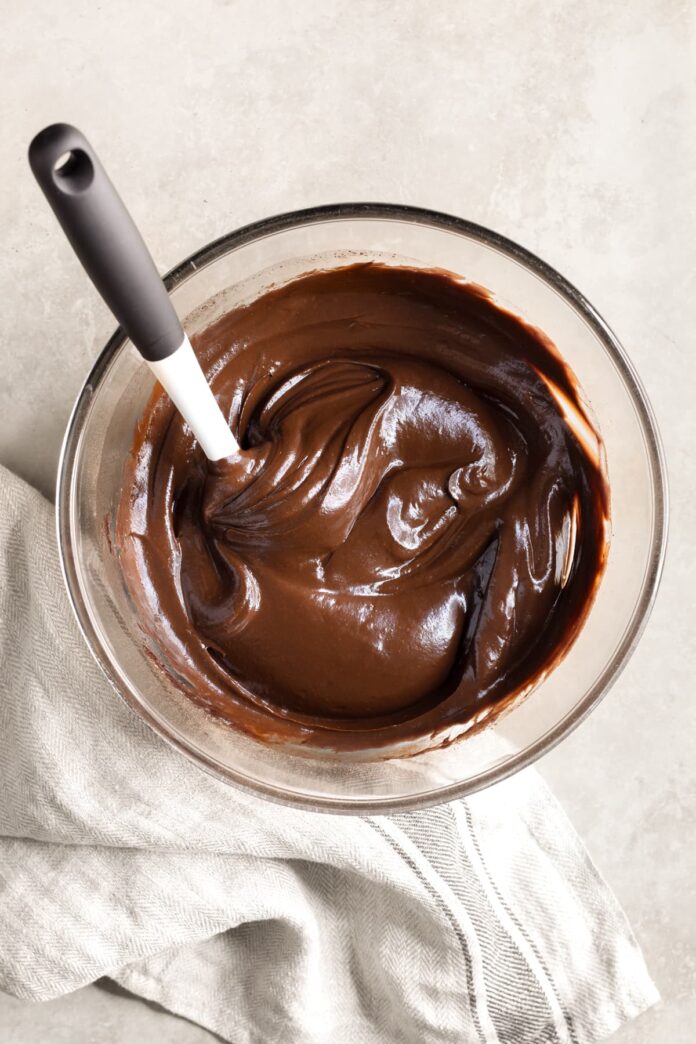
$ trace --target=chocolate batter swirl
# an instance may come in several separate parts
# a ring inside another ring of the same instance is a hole
[[[162,390],[155,391],[136,433],[118,517],[118,541],[125,580],[162,667],[192,698],[252,735],[328,750],[430,745],[494,713],[513,696],[528,688],[564,654],[584,619],[604,565],[608,495],[600,463],[601,445],[582,407],[573,376],[544,336],[495,306],[485,291],[439,272],[365,264],[306,276],[224,316],[194,342],[219,400],[244,451],[238,458],[210,465]]]

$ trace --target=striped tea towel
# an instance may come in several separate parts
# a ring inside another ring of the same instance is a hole
[[[347,1044],[449,1042],[480,1044],[580,1044],[601,1039],[658,999],[626,920],[560,808],[531,770],[472,798],[422,812],[385,817],[351,818],[292,811],[240,793],[203,773],[153,735],[113,693],[88,655],[73,621],[59,574],[51,505],[11,474],[0,471],[0,789],[0,988],[25,999],[48,1000],[104,975],[237,1044]]]

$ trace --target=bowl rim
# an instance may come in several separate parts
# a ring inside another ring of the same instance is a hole
[[[418,809],[460,798],[498,782],[530,765],[568,736],[602,700],[626,665],[646,627],[656,597],[664,565],[668,532],[668,489],[665,456],[656,420],[645,390],[627,354],[613,331],[584,295],[553,268],[530,251],[498,233],[458,216],[409,205],[372,202],[344,202],[291,211],[249,223],[210,242],[170,270],[162,279],[170,293],[194,273],[241,246],[279,232],[326,221],[372,219],[408,222],[457,233],[477,240],[515,260],[545,281],[581,315],[602,343],[617,368],[631,398],[641,426],[651,471],[654,498],[652,545],[641,592],[617,649],[598,679],[566,717],[537,740],[499,765],[480,773],[469,780],[402,797],[363,799],[304,795],[238,774],[172,734],[136,699],[114,669],[91,620],[80,588],[71,533],[71,496],[79,455],[82,417],[115,355],[128,340],[121,328],[117,328],[95,360],[79,392],[68,421],[58,463],[56,521],[60,565],[70,604],[87,647],[113,689],[161,738],[213,776],[257,796],[297,808],[321,812],[370,815]]]

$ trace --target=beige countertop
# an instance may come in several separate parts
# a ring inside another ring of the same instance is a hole
[[[0,0],[3,161],[0,278],[0,459],[51,496],[61,436],[80,382],[114,324],[84,277],[29,174],[24,152],[32,135],[49,121],[73,121],[93,139],[163,271],[224,231],[277,212],[345,199],[404,202],[456,213],[516,239],[559,269],[589,297],[623,341],[648,390],[661,428],[671,475],[671,543],[659,601],[637,652],[605,701],[577,731],[539,764],[629,915],[664,1002],[616,1035],[615,1044],[686,1044],[696,1038],[696,794],[695,493],[696,303],[694,234],[696,214],[696,11],[687,0],[556,4],[502,0],[490,5],[459,0],[354,0],[350,5],[333,0],[214,0],[99,3],[67,0],[61,5]],[[117,1044],[135,1039],[194,1044],[215,1038],[198,1028],[112,989],[91,986],[58,1001],[34,1006],[0,995],[0,1039],[7,1044],[82,1042]]]

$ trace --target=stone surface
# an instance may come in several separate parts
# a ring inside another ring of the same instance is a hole
[[[623,340],[648,390],[662,430],[672,479],[671,544],[660,597],[639,649],[606,700],[578,730],[540,765],[627,911],[664,998],[663,1004],[616,1034],[616,1044],[686,1044],[694,1039],[696,1016],[696,870],[693,844],[696,797],[696,731],[694,611],[696,507],[694,383],[696,163],[696,13],[688,0],[637,0],[633,3],[495,3],[339,0],[215,0],[99,3],[65,0],[58,15],[54,5],[0,0],[4,187],[0,197],[3,250],[0,262],[0,459],[51,495],[62,432],[84,373],[114,324],[88,284],[29,175],[24,152],[33,133],[55,119],[75,122],[93,139],[163,271],[228,229],[276,212],[339,200],[368,199],[418,204],[457,213],[502,232],[540,254],[585,292]],[[201,1044],[212,1035],[122,993],[94,985],[50,1004],[33,1006],[0,995],[0,1038],[7,1044],[30,1044],[44,1040],[117,1044],[135,1039]]]

